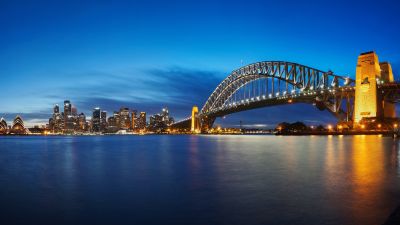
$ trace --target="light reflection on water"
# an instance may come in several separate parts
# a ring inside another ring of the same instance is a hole
[[[382,224],[398,202],[400,195],[399,142],[390,138],[360,135],[356,136],[195,136],[115,136],[93,137],[0,137],[0,224],[111,224],[117,221],[140,224],[159,224],[167,222],[173,224],[371,224]]]

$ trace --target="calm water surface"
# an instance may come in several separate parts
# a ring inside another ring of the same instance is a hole
[[[218,224],[303,224],[378,225],[383,223],[391,212],[400,202],[399,142],[389,138],[374,136],[337,137],[315,136],[293,137],[260,136],[100,136],[96,137],[0,137],[0,224],[199,224],[203,225]]]

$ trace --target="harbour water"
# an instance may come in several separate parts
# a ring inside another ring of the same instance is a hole
[[[400,202],[400,170],[399,141],[379,136],[284,136],[228,136],[159,136],[155,135],[141,136],[92,136],[16,137],[6,136],[0,137],[0,224],[197,224],[201,225],[222,224],[274,224],[311,225],[315,224],[366,225],[378,225],[383,223]]]

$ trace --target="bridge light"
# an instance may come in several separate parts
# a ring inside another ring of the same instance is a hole
[[[260,100],[260,97],[258,96],[255,98],[258,100]]]
[[[291,91],[292,94],[296,92],[295,91],[294,89],[292,90]]]
[[[252,100],[250,101],[254,101],[254,97],[250,99]]]
[[[279,96],[280,93],[278,92],[277,91],[276,96]]]
[[[289,98],[288,103],[292,103],[292,99],[290,99]]]
[[[265,99],[267,97],[264,95],[262,95],[262,98]]]
[[[270,99],[271,97],[272,99],[272,94],[271,93],[268,95]]]
[[[287,91],[285,91],[284,90],[283,95],[286,95],[287,93]]]
[[[244,103],[244,100],[241,100],[241,103]]]
[[[332,129],[332,125],[328,125],[327,127],[330,132]]]

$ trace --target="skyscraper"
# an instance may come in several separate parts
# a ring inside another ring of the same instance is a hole
[[[67,116],[72,114],[72,108],[71,104],[69,100],[65,100],[64,103],[64,116],[67,117]]]
[[[99,107],[97,107],[93,109],[92,120],[92,132],[100,132],[101,128],[100,121],[101,123],[101,111]]]
[[[107,127],[107,112],[105,111],[101,111],[100,126],[100,128],[101,132],[105,132]]]
[[[84,113],[80,113],[78,117],[78,123],[80,132],[81,131],[85,131],[87,130],[86,123],[86,117]]]
[[[55,114],[59,113],[59,106],[60,105],[56,104],[53,109],[53,113]]]
[[[121,109],[120,107],[119,116],[120,121],[119,125],[119,129],[127,130],[129,129],[131,124],[129,112],[129,108],[123,107]]]
[[[138,120],[138,129],[142,130],[146,129],[146,112],[141,112],[139,117]]]
[[[137,110],[132,110],[131,113],[131,129],[135,130],[133,129],[137,128]]]
[[[70,101],[69,100],[65,100],[64,103],[64,125],[63,129],[64,133],[70,133],[74,131],[74,120],[72,116],[72,106]]]

